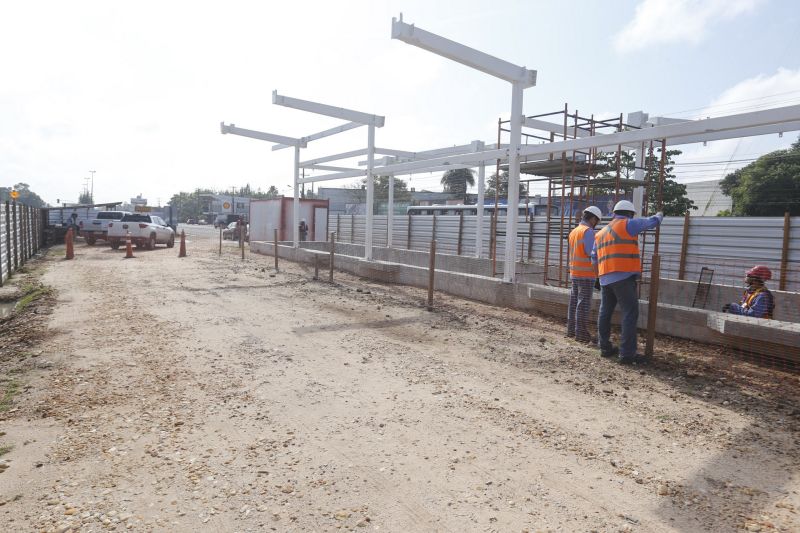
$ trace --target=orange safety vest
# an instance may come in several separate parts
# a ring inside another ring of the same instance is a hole
[[[583,240],[586,231],[592,229],[588,226],[581,224],[571,231],[568,238],[570,250],[570,276],[573,278],[596,278],[596,272],[590,257],[586,254]]]
[[[607,226],[598,232],[595,238],[596,242],[599,276],[615,272],[622,272],[641,273],[641,263],[638,243],[638,239],[627,232],[627,218],[618,218],[612,220]]]
[[[774,298],[771,292],[765,287],[761,287],[750,293],[745,291],[740,305],[745,308],[750,309],[752,308],[757,296],[762,293],[764,293],[764,297],[767,298],[767,309],[766,314],[758,318],[772,319],[775,305],[774,302]]]

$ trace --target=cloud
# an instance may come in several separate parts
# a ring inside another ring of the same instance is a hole
[[[745,13],[753,11],[762,0],[643,0],[636,8],[634,17],[614,38],[614,48],[621,53],[631,52],[654,45],[687,42],[691,44],[697,44],[705,38],[710,25],[721,20],[730,19]]]
[[[798,132],[785,132],[782,138],[777,134],[709,142],[706,146],[699,144],[680,147],[684,152],[679,158],[678,175],[684,181],[719,179],[731,172],[746,165],[755,158],[778,149],[785,149],[798,138]],[[715,117],[799,104],[800,100],[800,69],[794,70],[781,68],[771,75],[760,75],[746,79],[725,90],[704,109],[697,114],[697,118]],[[691,166],[686,163],[719,161],[719,164]]]

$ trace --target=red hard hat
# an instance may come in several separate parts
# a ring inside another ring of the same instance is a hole
[[[767,281],[771,279],[772,275],[771,271],[768,267],[761,265],[756,265],[746,273],[747,276],[757,278],[763,281]]]

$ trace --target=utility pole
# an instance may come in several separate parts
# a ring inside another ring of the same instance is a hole
[[[93,183],[94,175],[96,171],[95,170],[91,170],[89,171],[91,174],[91,195],[92,203],[94,203]]]

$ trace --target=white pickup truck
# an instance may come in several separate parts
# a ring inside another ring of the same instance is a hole
[[[107,240],[107,233],[109,224],[120,220],[129,213],[125,211],[99,211],[95,219],[89,220],[86,224],[82,221],[79,223],[80,233],[85,239],[87,244],[91,246],[95,244],[97,240]]]
[[[164,220],[157,216],[140,213],[126,214],[121,220],[108,223],[108,240],[112,249],[117,249],[126,242],[126,237],[130,234],[131,241],[139,248],[146,248],[152,251],[157,244],[165,244],[169,249],[175,245],[175,232]]]

